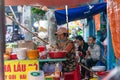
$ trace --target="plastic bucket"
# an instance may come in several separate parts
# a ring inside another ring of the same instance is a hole
[[[39,52],[45,51],[45,46],[38,46],[37,48]]]

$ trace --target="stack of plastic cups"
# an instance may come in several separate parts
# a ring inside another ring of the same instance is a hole
[[[18,48],[16,51],[17,57],[19,60],[23,60],[27,58],[27,48]]]

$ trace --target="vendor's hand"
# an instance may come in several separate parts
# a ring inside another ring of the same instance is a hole
[[[58,50],[57,46],[53,46],[55,47],[51,48],[51,51],[57,51]]]
[[[75,57],[77,62],[80,62],[80,58],[81,57],[77,56]]]

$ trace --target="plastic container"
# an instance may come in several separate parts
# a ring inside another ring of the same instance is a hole
[[[45,46],[38,46],[37,49],[39,52],[45,51]]]
[[[104,66],[93,66],[92,69],[94,71],[105,71],[106,67]]]
[[[39,56],[39,51],[37,50],[29,50],[27,54],[28,58],[31,59],[37,59]]]
[[[44,80],[45,76],[44,78],[44,72],[42,71],[32,71],[30,72],[29,72],[28,76],[28,80]]]
[[[64,58],[66,56],[66,52],[64,51],[58,51],[60,52],[56,51],[50,51],[52,52],[47,52],[49,53],[49,57],[52,58]]]
[[[60,80],[60,67],[59,63],[56,63],[55,70],[55,80]]]
[[[4,54],[4,60],[9,60],[10,58],[10,54],[11,53],[7,52],[5,53]]]
[[[10,54],[10,59],[13,60],[17,59],[17,55],[15,54]]]
[[[48,70],[49,73],[54,73],[55,71],[55,64],[54,63],[50,63]]]
[[[7,52],[11,53],[13,49],[14,48],[6,48],[6,52]]]
[[[50,64],[46,63],[42,66],[42,69],[44,72],[45,73],[49,72],[49,65]]]
[[[65,72],[64,75],[64,80],[81,80],[80,73],[80,66],[78,64],[76,68],[74,71],[69,72]]]
[[[13,53],[16,53],[17,54],[17,58],[20,60],[23,60],[27,58],[27,48],[13,48]]]

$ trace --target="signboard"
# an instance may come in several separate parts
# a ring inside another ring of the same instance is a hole
[[[5,76],[5,80],[28,80],[28,73],[29,71],[33,71],[38,70],[38,60],[12,60],[10,61],[5,61],[4,66]]]

